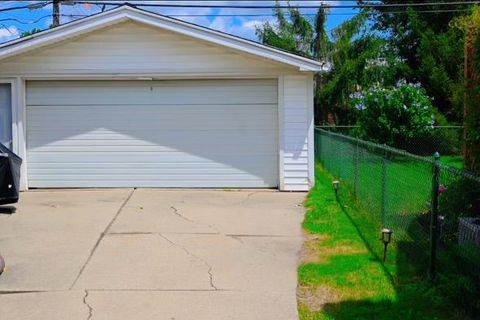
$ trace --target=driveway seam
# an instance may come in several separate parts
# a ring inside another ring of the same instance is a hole
[[[218,291],[219,289],[215,286],[213,278],[213,274],[212,270],[213,270],[212,266],[204,259],[192,253],[185,247],[177,243],[176,243],[165,236],[161,234],[158,234],[159,236],[174,246],[175,246],[183,250],[186,254],[191,256],[200,261],[208,268],[207,273],[208,271],[210,285],[213,290]]]
[[[90,253],[86,261],[80,270],[72,284],[69,288],[71,291],[75,285],[93,256],[100,243],[107,233],[120,214],[121,212],[133,195],[136,189],[135,187],[129,194],[122,204],[118,210],[115,215],[100,235]]]

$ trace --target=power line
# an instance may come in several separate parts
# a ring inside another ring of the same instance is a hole
[[[21,24],[33,24],[37,23],[46,18],[51,17],[51,15],[46,15],[34,20],[28,21],[19,19],[17,18],[8,18],[0,19],[0,22],[13,21],[14,21]]]
[[[261,2],[273,2],[271,3],[280,2],[357,2],[354,0],[295,0],[261,0]],[[82,0],[83,2],[98,3],[107,2],[112,4],[121,3],[119,4],[130,3],[147,2],[152,0],[92,0]],[[179,1],[165,0],[155,0],[155,3],[166,2],[206,2],[203,0],[183,0]],[[8,0],[8,2],[39,2],[42,0]],[[236,0],[230,2],[252,2],[252,0]],[[227,1],[221,0],[208,0],[208,2],[225,2]],[[380,0],[364,0],[367,2],[377,2]],[[72,0],[60,0],[66,2],[72,2]],[[47,1],[53,1],[49,0]]]
[[[164,14],[165,16],[176,17],[220,17],[218,18],[227,17],[275,17],[274,13],[266,14],[191,14],[185,13],[187,14]],[[441,13],[462,12],[470,10],[468,9],[439,9],[435,10],[418,10],[415,12],[424,13]],[[14,21],[23,24],[35,24],[51,15],[46,15],[35,20],[29,21],[23,20],[15,17],[3,19],[0,19],[0,21]],[[85,4],[86,3],[97,5],[110,5],[119,6],[125,4],[116,4],[112,2],[80,1],[72,1],[75,3]],[[15,10],[28,9],[32,10],[33,4],[29,5],[0,9],[0,13],[8,14],[5,12]],[[342,12],[329,12],[328,16],[352,16],[357,14],[356,12],[340,13]],[[61,14],[62,17],[79,18],[88,17],[88,14],[80,14],[76,15],[72,14]],[[39,0],[27,0],[30,1],[35,1],[35,5],[34,8],[41,8],[51,3],[49,2],[37,2]],[[164,5],[156,3],[154,4],[135,3],[136,6],[140,6],[159,7]],[[408,11],[389,11],[388,14],[404,14]],[[300,15],[309,17],[312,16],[316,16],[316,13],[300,13]],[[447,3],[441,3],[444,4],[449,4],[468,3],[466,2],[451,2]],[[472,1],[467,4],[480,3],[480,1]],[[299,1],[307,1],[305,0],[290,0],[290,2]],[[423,5],[427,3],[417,3],[413,5]],[[202,7],[211,7],[211,5],[202,5]],[[408,6],[412,4],[402,4],[402,6]],[[310,7],[319,8],[319,6],[307,6]],[[430,3],[427,5],[435,5],[435,3]],[[235,6],[238,7],[247,8],[244,6]],[[276,7],[267,7],[271,9]],[[213,0],[217,2],[221,0]],[[307,0],[310,1],[317,1],[315,0]],[[256,6],[249,6],[252,7],[260,7]]]
[[[424,6],[454,6],[480,4],[480,1],[463,1],[441,2],[428,3],[424,2],[418,3],[379,4],[371,3],[367,3],[351,5],[338,4],[304,5],[279,5],[275,6],[271,5],[228,5],[224,4],[220,5],[210,4],[184,4],[162,3],[140,3],[131,1],[115,2],[84,0],[78,0],[74,1],[69,1],[70,4],[88,4],[108,6],[119,6],[127,4],[137,7],[149,7],[172,8],[176,8],[193,9],[197,8],[218,9],[273,9],[277,8],[282,9],[288,9],[292,8],[301,9],[318,9],[322,8],[329,9],[340,9],[383,8],[421,7]],[[27,9],[34,9],[41,8],[52,3],[55,3],[59,0],[51,0],[53,1],[37,2],[27,5],[0,9],[0,12]],[[309,1],[307,0],[292,0],[289,2],[298,1]],[[327,0],[332,2],[334,0]]]
[[[230,5],[224,4],[220,5],[210,4],[189,4],[155,3],[134,3],[130,2],[118,3],[101,1],[83,0],[75,0],[73,4],[83,4],[87,3],[91,4],[114,5],[119,6],[125,4],[129,4],[138,7],[152,7],[175,8],[200,8],[223,9],[276,9],[274,8],[285,9],[293,8],[302,9],[309,9],[330,8],[334,9],[343,8],[349,9],[374,8],[390,8],[411,7],[434,6],[454,6],[465,5],[480,4],[480,1],[463,1],[441,2],[428,3],[424,2],[420,3],[409,3],[387,4],[376,4],[370,3],[350,5],[335,4],[319,5],[296,5],[292,6],[288,5],[279,5],[275,6],[269,5]]]
[[[218,18],[226,17],[224,18],[233,17],[275,17],[276,15],[272,13],[265,14],[162,14],[169,17],[220,17]],[[21,24],[34,24],[46,18],[51,17],[51,15],[46,15],[34,20],[22,20],[16,17],[0,19],[0,21],[14,21]],[[423,13],[441,13],[464,12],[470,9],[451,9],[449,10],[422,10],[416,12]],[[91,16],[88,14],[60,14],[61,17],[80,18],[84,18]],[[358,14],[354,12],[336,13],[328,13],[329,16],[352,16]],[[301,16],[313,17],[316,16],[316,13],[300,13]],[[406,14],[408,11],[392,11],[388,14]]]
[[[273,13],[267,13],[263,14],[161,14],[169,17],[231,17],[274,17],[277,15]],[[442,13],[461,12],[465,12],[470,10],[468,9],[449,9],[447,10],[421,10],[415,12],[422,13]],[[353,16],[359,14],[356,12],[346,12],[342,13],[338,12],[330,13],[326,15],[333,16]],[[73,17],[82,18],[90,16],[89,14],[63,14],[60,16],[67,17]],[[313,17],[317,15],[316,13],[298,13],[302,16]],[[390,11],[389,14],[404,14],[409,13],[406,11]],[[288,12],[285,14],[289,14]]]
[[[0,9],[0,12],[4,12],[17,10],[28,9],[33,10],[31,9],[36,9],[44,7],[48,5],[50,3],[48,2],[43,2],[41,3],[37,3],[28,5],[13,7],[11,7]]]

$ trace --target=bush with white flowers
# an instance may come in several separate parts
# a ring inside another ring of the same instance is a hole
[[[435,124],[435,120],[433,114],[432,100],[427,95],[425,90],[417,83],[408,83],[403,80],[397,83],[396,87],[382,87],[377,85],[362,91],[354,93],[350,95],[351,106],[356,110],[356,114],[358,129],[358,135],[362,138],[375,142],[385,144],[392,146],[398,146],[403,145],[416,136],[423,135],[432,130]]]

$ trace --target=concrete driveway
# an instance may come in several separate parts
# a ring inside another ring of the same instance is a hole
[[[302,205],[305,193],[282,193],[274,191],[241,191],[117,189],[113,190],[80,190],[36,191],[23,193],[15,214],[0,214],[0,250],[7,263],[7,270],[0,278],[0,316],[1,320],[36,319],[60,320],[93,319],[210,319],[263,319],[297,319],[296,292],[296,268],[302,241],[301,223],[304,211]]]

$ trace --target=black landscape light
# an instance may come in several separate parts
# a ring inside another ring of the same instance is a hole
[[[338,198],[338,192],[340,185],[340,181],[336,180],[332,182],[333,188],[335,192],[336,197]]]
[[[383,261],[386,262],[387,248],[389,243],[391,242],[392,238],[393,231],[392,230],[387,228],[383,228],[381,231],[381,239],[379,239],[383,242],[384,246],[384,252]]]

